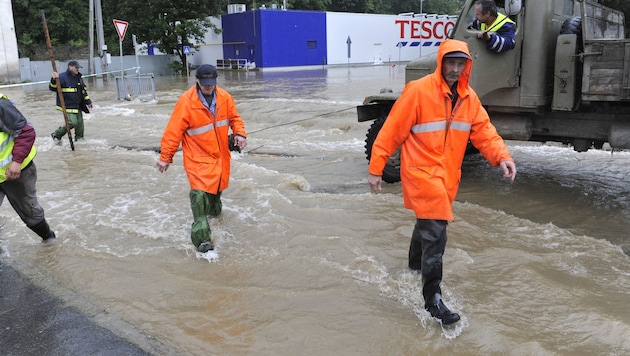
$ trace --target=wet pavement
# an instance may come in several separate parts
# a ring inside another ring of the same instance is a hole
[[[26,274],[35,273],[24,266],[15,268],[0,257],[0,354],[6,356],[37,355],[161,355],[176,354],[160,342],[145,335],[134,327],[88,305],[70,291],[61,291],[53,286],[42,286],[34,284]]]

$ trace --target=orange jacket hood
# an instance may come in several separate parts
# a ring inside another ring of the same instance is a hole
[[[447,39],[440,44],[437,54],[438,54],[436,72],[435,70],[434,75],[440,77],[446,86],[448,87],[448,85],[442,76],[442,64],[444,56],[448,53],[453,52],[462,52],[466,54],[471,58],[467,42],[451,39]],[[472,70],[472,60],[468,59],[461,75],[458,81],[458,92],[462,95],[466,95],[468,92],[470,78]]]

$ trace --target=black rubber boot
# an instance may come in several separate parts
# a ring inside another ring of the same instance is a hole
[[[440,293],[436,293],[429,301],[430,302],[425,303],[425,308],[432,316],[441,320],[442,324],[446,325],[454,323],[460,320],[459,314],[451,312],[446,306],[443,301]]]
[[[412,234],[409,251],[409,260],[408,264],[409,268],[421,274],[422,262],[422,237],[421,233],[422,225],[422,221],[418,218]]]
[[[45,241],[46,240],[56,238],[56,237],[55,233],[51,230],[46,220],[45,219],[33,226],[27,226]]]
[[[201,244],[198,247],[198,251],[204,253],[205,253],[209,251],[214,250],[214,247],[211,241],[203,240]]]

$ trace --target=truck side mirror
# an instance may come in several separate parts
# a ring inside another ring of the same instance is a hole
[[[505,0],[505,11],[507,16],[512,16],[516,15],[521,11],[522,7],[522,5],[521,0]]]

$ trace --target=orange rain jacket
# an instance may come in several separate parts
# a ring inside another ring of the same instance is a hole
[[[501,161],[512,159],[503,141],[492,124],[477,95],[469,85],[469,81],[472,68],[472,61],[468,60],[457,84],[458,100],[452,110],[451,91],[442,75],[442,59],[446,53],[460,51],[469,54],[468,45],[464,42],[456,40],[445,40],[438,49],[437,67],[435,72],[420,79],[408,82],[400,97],[395,103],[373,145],[368,173],[381,176],[388,158],[401,146],[401,163],[400,172],[405,207],[414,211],[418,219],[453,220],[452,205],[458,189],[461,177],[461,167],[466,148],[469,141],[479,150],[492,166],[497,167]]]
[[[181,142],[184,159],[184,168],[187,174],[191,190],[199,190],[214,194],[227,189],[230,175],[230,165],[231,153],[229,149],[228,136],[230,127],[234,134],[247,137],[242,119],[238,113],[232,96],[223,89],[216,87],[216,98],[215,115],[205,106],[199,97],[196,84],[181,95],[175,106],[164,132],[161,143],[160,161],[172,163],[173,157]]]

